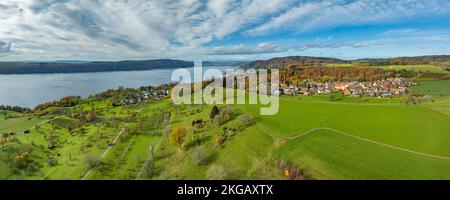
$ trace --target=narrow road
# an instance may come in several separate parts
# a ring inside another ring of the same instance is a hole
[[[35,129],[37,127],[41,125],[49,122],[62,117],[64,116],[58,116],[56,117],[55,117],[51,119],[46,120],[35,125],[28,129],[29,130]],[[6,148],[6,147],[10,146],[8,143],[7,145],[1,146],[0,149]],[[24,132],[20,132],[18,133],[17,134],[17,135],[24,134]],[[26,128],[25,130],[27,130]]]
[[[34,129],[39,126],[41,125],[49,122],[60,118],[64,116],[58,116],[56,117],[55,117],[51,119],[49,119],[45,121],[39,123],[31,127],[30,129]]]
[[[108,153],[117,142],[118,141],[120,137],[126,129],[128,127],[129,123],[126,123],[125,125],[116,136],[114,140],[112,142],[107,148],[95,162],[94,166],[90,167],[88,171],[81,177],[81,180],[86,180],[87,178],[94,169],[95,164],[96,164],[102,160]],[[136,112],[137,113],[139,113],[143,111],[143,109],[141,109]]]
[[[448,160],[450,160],[450,157],[434,155],[415,151],[396,146],[372,140],[354,135],[350,133],[331,128],[325,127],[321,127],[319,128],[315,128],[301,134],[294,136],[289,137],[283,136],[279,136],[284,139],[291,140],[303,137],[304,136],[313,133],[314,131],[321,130],[327,130],[332,131],[341,135],[342,135],[356,139],[374,144],[380,145],[386,147],[399,150],[410,153],[418,155],[435,159]]]
[[[112,148],[117,141],[118,141],[120,137],[126,129],[128,126],[128,122],[120,131],[116,136],[114,140],[113,141],[95,162],[94,166],[90,167],[88,171],[82,176],[81,180],[86,180],[86,179],[89,175],[94,169],[95,164],[96,164],[102,160],[108,153]]]

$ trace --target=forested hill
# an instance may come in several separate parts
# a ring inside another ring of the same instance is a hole
[[[33,74],[56,73],[69,73],[92,72],[124,71],[140,70],[163,69],[168,69],[192,67],[194,66],[194,62],[168,59],[158,59],[156,60],[128,61],[110,62],[99,62],[77,61],[65,61],[43,62],[0,62],[0,74]],[[230,61],[205,61],[202,66],[240,66],[248,62]]]
[[[351,63],[348,61],[333,58],[319,57],[297,56],[290,56],[288,57],[278,57],[267,60],[260,60],[248,63],[248,64],[242,66],[240,67],[244,69],[255,68],[255,69],[262,68],[280,68],[294,66],[315,66],[325,64],[338,63],[336,64],[345,63]]]
[[[429,56],[405,57],[400,57],[381,59],[369,59],[347,60],[343,60],[334,58],[320,57],[294,56],[273,58],[268,60],[260,60],[251,62],[240,67],[244,69],[255,68],[255,69],[262,68],[284,68],[294,66],[301,67],[324,66],[328,64],[351,64],[357,66],[374,66],[397,65],[409,65],[430,64],[441,65],[439,64],[447,65],[450,61],[450,55],[433,55]]]
[[[0,62],[0,74],[27,74],[50,73],[68,73],[91,72],[120,71],[138,70],[142,70],[174,68],[180,68],[191,67],[193,66],[193,62],[182,61],[178,60],[162,59],[157,60],[131,61],[107,62]]]

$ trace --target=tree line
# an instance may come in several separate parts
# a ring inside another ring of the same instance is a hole
[[[374,68],[358,68],[360,67],[345,68],[335,67],[337,68],[320,67],[300,68],[293,66],[280,70],[280,83],[291,83],[289,84],[297,83],[305,79],[309,80],[313,80],[325,82],[334,81],[372,81],[389,78],[395,76],[395,70],[385,70]]]

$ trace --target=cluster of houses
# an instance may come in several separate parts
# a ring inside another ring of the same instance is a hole
[[[408,81],[402,78],[387,78],[389,79],[366,82],[330,82],[322,83],[311,80],[305,80],[304,83],[295,85],[280,84],[280,90],[283,94],[290,95],[304,95],[321,94],[325,94],[333,92],[339,92],[344,95],[351,96],[361,96],[366,95],[372,97],[388,97],[394,95],[400,95],[406,93],[408,87],[416,85],[416,83]]]
[[[142,90],[134,93],[131,93],[120,99],[120,101],[115,103],[114,105],[129,105],[143,102],[147,100],[152,101],[157,101],[163,99],[168,96],[170,92],[168,88],[146,88]]]

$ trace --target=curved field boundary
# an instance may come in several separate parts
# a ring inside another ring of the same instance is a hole
[[[325,127],[321,127],[319,128],[315,128],[298,135],[289,137],[284,136],[280,136],[281,138],[289,140],[297,139],[309,134],[313,133],[314,131],[323,130],[327,130],[332,131],[338,134],[342,135],[356,139],[374,144],[380,145],[386,147],[407,152],[421,156],[427,157],[435,159],[448,160],[450,160],[450,157],[434,155],[415,151],[392,145],[372,140],[354,135],[350,133],[331,128]]]

